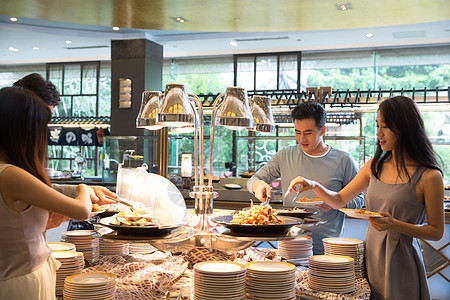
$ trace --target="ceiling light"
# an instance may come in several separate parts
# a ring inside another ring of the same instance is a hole
[[[177,17],[173,19],[176,20],[174,21],[181,23],[187,22],[187,20],[182,17]]]
[[[234,47],[238,46],[238,43],[236,41],[232,41],[231,40],[230,45]]]
[[[373,36],[373,34],[371,33],[367,33],[365,36],[368,38],[372,38]]]
[[[120,28],[115,26],[116,27],[111,28],[115,31],[119,31],[120,29]]]
[[[33,50],[39,50],[41,48],[34,46],[36,47],[32,47]]]
[[[16,17],[12,17],[11,16],[10,21],[15,22],[19,21],[18,20]]]
[[[9,51],[18,52],[19,50],[18,49],[13,47],[9,47],[8,49]]]
[[[65,43],[67,44],[71,44],[73,42],[69,40],[66,40]]]
[[[337,9],[343,11],[350,10],[352,9],[350,3],[343,3],[345,4],[340,4],[336,5]]]
[[[267,61],[263,59],[260,61],[260,62],[264,64],[268,62]]]

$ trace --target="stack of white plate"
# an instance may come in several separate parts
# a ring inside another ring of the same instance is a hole
[[[354,291],[355,287],[355,283],[354,262],[353,258],[347,256],[329,255],[319,255],[310,257],[309,262],[309,284],[311,289],[318,291],[338,293],[349,293]]]
[[[73,231],[64,232],[63,235],[65,241],[75,244],[77,251],[83,252],[85,259],[90,263],[96,263],[99,259],[99,239],[92,234],[94,234],[93,230],[75,230]]]
[[[114,299],[115,297],[116,278],[113,274],[101,272],[94,272],[92,273],[86,273],[69,276],[65,280],[64,290],[63,294],[65,300],[100,300],[98,299],[107,300]]]
[[[202,262],[194,265],[194,300],[246,300],[246,274],[247,268],[242,264],[232,262],[218,261],[210,261],[208,262]]]
[[[308,236],[303,236],[299,238],[292,240],[284,240],[278,242],[278,249],[283,259],[287,259],[291,263],[303,265],[307,265],[309,257],[313,255],[313,250],[312,238]]]
[[[56,259],[62,264],[60,268],[56,271],[56,295],[63,295],[64,284],[66,277],[76,274],[80,274],[84,266],[84,260],[83,253],[79,252],[71,251],[53,251],[51,255]]]
[[[355,272],[356,278],[365,277],[364,251],[365,253],[363,241],[357,239],[345,238],[323,238],[323,243],[325,251],[325,254],[336,255],[340,255],[352,257],[354,260]]]
[[[100,255],[117,255],[124,256],[129,254],[129,245],[128,243],[112,241],[108,241],[103,239],[100,239],[100,244],[99,242],[100,250]]]
[[[53,251],[76,251],[76,248],[75,244],[71,243],[57,242],[47,242],[47,244],[52,250]]]
[[[143,253],[141,254],[147,253],[151,253],[157,250],[157,249],[148,243],[132,242],[129,245],[129,252],[130,254],[135,253]]]
[[[295,288],[295,266],[292,264],[284,262],[270,261],[260,261],[258,262],[250,262],[246,264],[247,268],[247,299],[261,299],[294,300],[296,299]]]

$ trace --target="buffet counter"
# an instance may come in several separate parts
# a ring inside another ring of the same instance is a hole
[[[97,263],[84,269],[82,273],[105,272],[116,275],[115,285],[116,283],[115,299],[120,300],[136,299],[141,300],[178,299],[194,299],[194,274],[193,265],[206,261],[231,261],[243,264],[253,261],[263,261],[272,260],[279,261],[281,257],[277,249],[249,248],[241,251],[225,253],[216,251],[210,251],[204,248],[197,248],[184,255],[174,255],[169,252],[156,251],[148,254],[134,254],[123,256],[114,255],[102,256]],[[308,269],[304,267],[297,267],[295,271],[295,292],[297,299],[370,299],[370,288],[365,278],[358,278],[355,282],[355,291],[351,293],[334,293],[313,291],[308,285]]]

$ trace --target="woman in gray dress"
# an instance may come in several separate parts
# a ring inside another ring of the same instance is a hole
[[[365,236],[366,248],[365,252],[367,275],[372,291],[372,299],[431,299],[421,252],[416,238],[438,241],[444,234],[444,211],[443,204],[444,192],[442,172],[436,160],[431,143],[426,133],[423,121],[418,108],[414,101],[407,97],[399,96],[385,100],[380,103],[376,118],[378,145],[374,158],[368,161],[349,184],[338,193],[326,189],[318,183],[301,177],[292,180],[290,186],[295,191],[302,191],[312,190],[329,205],[334,208],[342,207],[359,193],[367,188],[365,201],[367,210],[378,212],[384,217],[378,218],[372,217]]]

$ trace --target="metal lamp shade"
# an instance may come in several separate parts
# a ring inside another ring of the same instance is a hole
[[[255,95],[252,100],[251,111],[253,117],[254,125],[253,130],[261,132],[273,132],[275,129],[275,125],[271,108],[271,101],[270,97],[262,96]]]
[[[225,94],[223,101],[218,109],[216,114],[215,125],[225,126],[230,127],[233,129],[244,128],[253,128],[253,118],[250,110],[246,91],[244,88],[236,87],[228,87]]]
[[[177,127],[172,129],[171,132],[174,133],[190,133],[195,131],[195,125],[185,125],[187,126]],[[200,118],[196,110],[195,112],[197,128],[200,128]]]
[[[150,130],[157,130],[163,127],[162,125],[156,125],[156,116],[159,110],[159,100],[161,95],[161,91],[144,91],[142,94],[142,101],[140,109],[138,116],[136,120],[136,128],[142,128]]]
[[[172,83],[166,85],[165,93],[162,100],[159,111],[156,117],[156,124],[165,126],[178,127],[190,125],[194,125],[195,123],[194,111],[190,105],[185,85]]]

